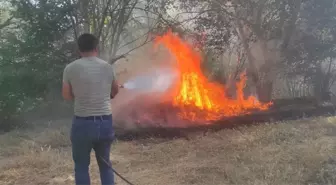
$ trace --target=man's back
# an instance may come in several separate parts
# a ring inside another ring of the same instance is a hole
[[[65,68],[64,73],[64,79],[71,85],[74,96],[74,112],[76,116],[86,117],[87,116],[94,116],[109,115],[111,114],[110,97],[112,82],[114,79],[114,75],[113,70],[111,65],[104,61],[96,57],[84,57],[71,63]]]
[[[114,185],[114,174],[111,167],[110,156],[111,145],[114,139],[113,121],[111,112],[110,99],[115,97],[118,92],[118,85],[114,78],[113,67],[106,62],[96,57],[98,54],[99,39],[93,35],[88,33],[83,33],[77,40],[79,52],[82,58],[71,63],[65,67],[63,75],[62,95],[65,100],[74,100],[75,108],[75,114],[72,123],[70,134],[70,138],[72,146],[72,155],[74,163],[75,179],[76,185],[90,185],[90,177],[89,173],[90,159],[90,155],[92,148],[95,152],[100,172],[101,183],[105,185]]]

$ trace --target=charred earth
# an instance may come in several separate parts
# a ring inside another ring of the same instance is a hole
[[[230,129],[245,125],[280,122],[282,121],[300,119],[304,118],[331,115],[335,115],[335,108],[333,104],[329,102],[326,102],[318,104],[311,98],[286,99],[273,100],[274,104],[268,110],[262,111],[254,111],[244,115],[229,117],[222,117],[221,119],[214,121],[209,121],[205,123],[189,120],[179,120],[177,116],[180,112],[180,108],[176,108],[170,104],[162,103],[155,106],[138,108],[133,110],[133,117],[127,121],[134,121],[135,127],[127,129],[123,128],[122,125],[125,120],[116,120],[120,123],[117,129],[116,137],[120,140],[128,140],[152,138],[164,138],[168,139],[180,137],[187,138],[191,134],[205,134],[209,132],[215,132],[224,129]]]

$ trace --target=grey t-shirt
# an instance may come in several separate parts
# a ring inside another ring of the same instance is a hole
[[[92,116],[110,115],[111,113],[110,97],[112,82],[114,78],[114,74],[112,66],[106,62],[96,57],[84,57],[72,62],[65,67],[63,75],[63,82],[67,82],[71,85],[74,96],[74,114],[81,117]]]

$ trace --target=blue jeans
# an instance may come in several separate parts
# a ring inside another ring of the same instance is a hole
[[[101,182],[102,185],[114,185],[114,174],[112,170],[109,165],[111,165],[110,160],[110,151],[111,145],[114,139],[114,132],[112,126],[112,115],[107,116],[83,117],[74,117],[72,126],[71,131],[72,153],[73,158],[75,166],[75,181],[76,185],[90,185],[89,167],[90,163],[90,154],[92,149],[95,151],[96,159],[99,167]]]

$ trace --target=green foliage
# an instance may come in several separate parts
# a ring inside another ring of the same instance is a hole
[[[336,38],[336,20],[334,16],[336,13],[336,0],[308,0],[303,3],[301,12],[301,17],[297,24],[297,29],[292,41],[290,49],[286,53],[287,57],[283,67],[285,68],[287,73],[291,76],[303,76],[315,89],[315,95],[322,94],[329,91],[332,84],[335,80]]]
[[[43,101],[45,105],[46,98],[60,100],[60,92],[62,73],[66,64],[77,58],[74,42],[78,35],[84,32],[91,32],[98,36],[101,42],[99,48],[103,58],[114,62],[119,50],[127,50],[122,56],[145,44],[149,40],[147,27],[154,27],[158,24],[156,20],[158,15],[153,15],[149,16],[149,11],[152,14],[160,14],[156,11],[164,11],[159,9],[153,12],[148,9],[155,10],[155,7],[160,7],[156,1],[144,1],[132,0],[128,1],[118,0],[99,1],[85,0],[12,0],[10,1],[0,0],[0,66],[3,72],[0,73],[0,128],[8,128],[12,126],[11,120],[16,118],[36,106]],[[128,30],[132,28],[136,29],[136,34],[128,34]],[[139,29],[148,23],[148,26],[140,31]],[[142,42],[139,47],[137,42]],[[51,89],[57,93],[50,92]],[[136,8],[137,12],[133,12]],[[129,46],[133,47],[131,50]]]
[[[9,129],[14,126],[13,120],[20,114],[27,111],[27,101],[32,106],[44,98],[51,86],[60,86],[63,68],[71,59],[65,54],[69,53],[57,44],[64,36],[71,26],[70,22],[67,18],[72,11],[72,7],[65,4],[61,1],[47,1],[43,0],[35,1],[33,5],[30,1],[18,0],[20,1],[12,1],[12,6],[16,7],[15,11],[10,13],[15,17],[15,22],[10,26],[14,26],[13,32],[6,32],[6,35],[1,35],[0,52],[0,64],[2,71],[0,75],[0,129]]]

